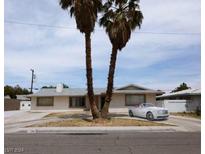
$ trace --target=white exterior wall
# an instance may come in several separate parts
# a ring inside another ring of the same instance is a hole
[[[69,108],[69,97],[63,96],[65,97],[54,97],[54,108],[56,109],[60,109],[65,110]]]
[[[125,106],[125,98],[126,94],[113,94],[112,100],[110,104],[110,108],[120,108],[124,107],[128,108]],[[156,94],[146,94],[145,97],[145,102],[150,103],[156,104]]]
[[[54,106],[37,106],[37,97],[32,97],[31,100],[31,110],[65,110],[69,109],[69,97],[67,96],[58,96],[54,97]],[[113,94],[112,99],[110,105],[110,109],[119,109],[126,108],[127,110],[127,106],[125,106],[125,94]],[[154,94],[146,94],[146,102],[147,102],[155,104],[156,100],[156,95]],[[96,98],[96,102],[98,99],[98,106],[100,109],[101,103],[101,96],[97,96]],[[90,108],[88,97],[86,95],[86,100],[85,98],[86,104],[86,108]]]
[[[171,112],[187,112],[191,111],[192,112],[196,111],[197,107],[201,108],[201,97],[199,96],[191,96],[191,99],[189,100],[161,100],[157,101],[157,106],[164,107],[168,109],[170,113]]]
[[[54,97],[54,106],[39,106],[35,105],[37,104],[37,97],[32,97],[31,102],[31,110],[57,110],[55,109],[60,110],[67,110],[69,107],[69,97],[67,96],[60,96],[58,97]]]
[[[20,101],[20,110],[30,110],[31,108],[31,101]]]
[[[125,94],[113,94],[112,99],[110,103],[110,108],[121,108],[125,107]]]
[[[37,97],[31,97],[31,110],[36,110],[37,108],[36,103],[37,105]]]
[[[126,112],[127,114],[127,107],[125,105],[125,94],[113,94],[112,99],[110,103],[109,112]]]
[[[146,94],[146,103],[152,103],[152,104],[156,105],[156,94]]]
[[[161,101],[157,101],[157,106],[162,107],[163,107],[167,108],[169,112],[183,112],[187,111],[186,106],[186,100],[159,100]]]

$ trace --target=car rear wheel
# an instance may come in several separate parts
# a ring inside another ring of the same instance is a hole
[[[154,116],[153,116],[152,112],[148,112],[146,115],[147,120],[151,120],[150,121],[154,120]]]
[[[129,111],[129,116],[132,117],[134,116],[132,111],[130,109]]]

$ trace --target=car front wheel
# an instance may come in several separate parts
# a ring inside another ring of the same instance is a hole
[[[152,112],[148,112],[146,115],[147,120],[151,120],[150,121],[154,120],[154,116],[153,116]]]
[[[132,117],[134,116],[132,111],[130,109],[129,111],[129,116]]]

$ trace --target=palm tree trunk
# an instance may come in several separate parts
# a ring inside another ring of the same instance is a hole
[[[91,35],[90,33],[86,33],[85,36],[86,52],[86,69],[87,85],[87,93],[90,105],[91,111],[93,118],[94,119],[99,118],[99,111],[96,105],[94,98],[93,85],[92,71],[92,67],[91,50]]]
[[[105,101],[103,108],[101,112],[101,116],[104,118],[107,118],[109,106],[112,96],[113,88],[113,82],[115,69],[117,56],[117,48],[114,46],[113,46],[111,55],[110,62],[108,77],[107,88],[106,92]]]

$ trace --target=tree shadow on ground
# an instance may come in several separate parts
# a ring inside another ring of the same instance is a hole
[[[59,118],[67,119],[72,118],[73,119],[77,119],[82,118],[80,119],[85,118],[92,118],[92,116],[88,114],[82,113],[83,114],[77,113],[75,114],[68,114],[59,116]]]
[[[108,117],[112,117],[110,118],[115,117],[128,117],[128,114],[122,113],[109,113]]]
[[[70,114],[60,115],[59,118],[68,119],[72,118],[73,119],[80,119],[78,118],[85,119],[92,119],[92,115],[85,113],[76,113],[74,114]],[[108,118],[119,117],[127,117],[128,115],[127,114],[115,113],[109,113]]]

